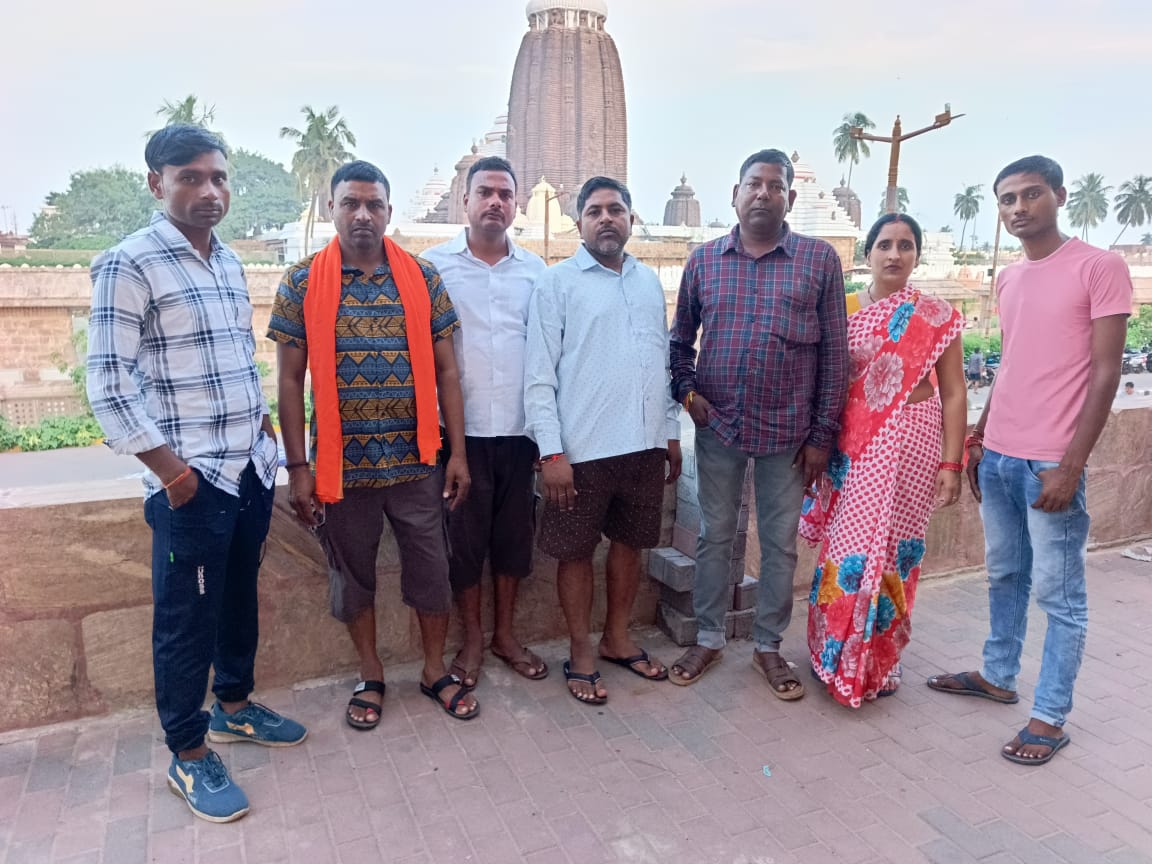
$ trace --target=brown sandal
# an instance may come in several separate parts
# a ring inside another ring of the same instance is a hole
[[[778,652],[754,652],[751,661],[753,667],[767,680],[774,695],[785,701],[792,701],[802,698],[805,694],[804,686],[786,660]],[[766,669],[757,659],[757,653],[763,653],[769,657],[775,656],[778,662]],[[790,690],[780,688],[787,683],[796,683],[796,687]]]
[[[695,683],[706,674],[708,670],[721,661],[723,657],[722,651],[697,645],[689,648],[670,668],[668,679],[673,683],[680,686],[688,686]],[[689,674],[686,679],[679,674],[678,669]],[[713,652],[711,659],[706,659],[708,652]]]
[[[451,664],[448,671],[460,679],[460,686],[466,691],[474,690],[478,683],[479,667],[469,671],[460,661],[460,652],[458,652]]]
[[[519,675],[530,680],[541,680],[547,677],[549,673],[548,665],[537,655],[526,648],[522,648],[522,655],[517,658],[507,655],[503,655],[491,648],[491,653]],[[533,668],[539,670],[534,674],[530,673]]]

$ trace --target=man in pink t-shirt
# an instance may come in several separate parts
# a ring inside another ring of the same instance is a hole
[[[1085,466],[1108,417],[1118,382],[1133,288],[1125,263],[1120,257],[1060,233],[1057,214],[1067,197],[1060,165],[1045,157],[1035,156],[1015,161],[1000,172],[993,186],[1003,224],[1022,244],[1026,259],[1003,270],[997,285],[1003,344],[1001,366],[981,417],[968,440],[968,477],[984,521],[990,609],[990,634],[984,645],[982,671],[933,676],[927,683],[933,690],[1017,703],[1016,683],[1026,629],[1029,595],[1034,591],[1048,624],[1030,721],[1000,752],[1011,761],[1031,765],[1045,764],[1070,740],[1063,730],[1084,648],[1087,626],[1085,563],[1089,523],[1085,495]]]

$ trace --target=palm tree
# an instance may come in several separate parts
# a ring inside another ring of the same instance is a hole
[[[897,213],[907,214],[909,205],[909,197],[906,188],[902,186],[897,186]],[[878,216],[883,216],[887,211],[886,190],[880,200],[878,212]]]
[[[861,156],[866,158],[870,157],[870,149],[867,142],[851,137],[850,130],[854,127],[860,127],[866,130],[875,128],[875,123],[862,112],[850,112],[844,114],[842,123],[833,130],[833,140],[835,155],[839,163],[849,162],[847,186],[851,188],[851,176],[853,166],[859,163]]]
[[[1112,187],[1104,185],[1104,178],[1099,173],[1089,173],[1074,181],[1072,190],[1068,198],[1067,210],[1070,224],[1075,228],[1081,228],[1081,239],[1086,241],[1089,228],[1095,228],[1106,219],[1109,210],[1108,195]]]
[[[207,129],[215,118],[215,105],[201,107],[197,96],[190,94],[181,101],[175,102],[165,99],[161,107],[155,111],[156,115],[164,119],[164,125],[185,124],[197,125]]]
[[[285,126],[280,129],[280,137],[293,140],[297,147],[291,167],[303,193],[309,197],[309,208],[305,226],[304,253],[308,253],[314,225],[319,206],[331,176],[340,165],[355,157],[346,147],[356,146],[356,138],[339,112],[338,106],[334,105],[319,113],[310,106],[303,106],[301,110],[306,122],[303,130]]]
[[[1152,233],[1144,233],[1141,238],[1141,245],[1152,246]]]
[[[962,192],[956,194],[954,198],[954,212],[962,221],[962,233],[959,249],[963,250],[967,224],[977,216],[980,209],[980,204],[983,199],[982,191],[982,184],[966,185]]]
[[[1121,223],[1121,230],[1113,244],[1115,245],[1128,227],[1139,227],[1144,225],[1146,221],[1152,221],[1152,177],[1145,175],[1137,175],[1132,179],[1121,184],[1114,200],[1117,220]]]

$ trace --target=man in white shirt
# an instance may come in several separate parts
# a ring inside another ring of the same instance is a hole
[[[594,552],[604,534],[611,542],[607,559],[607,614],[598,659],[620,665],[649,680],[666,680],[668,670],[634,643],[627,628],[638,585],[640,550],[658,544],[664,483],[674,483],[680,473],[679,406],[669,395],[668,336],[663,289],[655,272],[624,252],[634,219],[629,190],[617,180],[595,176],[585,183],[578,196],[578,225],[583,243],[575,255],[546,270],[537,280],[529,311],[525,385],[525,412],[528,431],[539,447],[542,480],[547,501],[539,541],[540,550],[560,560],[556,584],[570,633],[571,654],[563,669],[570,693],[583,703],[603,704],[607,698],[590,642]]]
[[[450,669],[469,688],[475,687],[483,656],[483,628],[481,614],[481,577],[486,557],[490,562],[494,586],[495,621],[491,646],[492,654],[524,677],[537,681],[548,674],[547,664],[515,638],[512,627],[519,582],[531,572],[535,501],[533,487],[537,445],[525,435],[523,399],[525,342],[529,302],[536,277],[546,269],[542,259],[513,243],[506,233],[515,215],[516,179],[510,164],[500,157],[484,157],[472,164],[466,179],[465,205],[469,226],[453,240],[427,250],[423,256],[437,267],[462,325],[453,335],[464,397],[466,449],[472,483],[469,498],[449,516],[450,577],[464,625],[465,640]]]

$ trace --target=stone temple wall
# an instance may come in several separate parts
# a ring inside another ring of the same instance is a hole
[[[6,489],[0,497],[0,544],[7,564],[0,571],[0,691],[6,695],[0,730],[33,726],[148,704],[152,700],[149,535],[138,496],[121,484],[103,500],[88,485],[84,502],[38,504],[34,494],[22,496]],[[342,626],[328,615],[326,566],[314,539],[291,515],[281,486],[260,576],[261,636],[256,672],[259,687],[270,688],[321,676],[353,673],[356,659]],[[1089,467],[1089,505],[1093,518],[1090,542],[1105,545],[1152,534],[1152,409],[1139,408],[1112,414]],[[930,525],[924,571],[926,578],[983,564],[983,533],[976,505],[966,491],[960,504],[938,514]],[[415,615],[399,603],[398,564],[390,536],[385,538],[380,549],[378,615],[381,651],[386,664],[410,661],[420,656]],[[535,572],[522,588],[517,625],[525,640],[559,639],[565,631],[555,592],[555,561],[538,557]],[[668,488],[664,504],[663,552],[646,553],[642,566],[649,573],[664,569],[649,562],[658,556],[687,567],[692,538],[694,483],[691,453],[686,453],[687,472],[678,489]],[[643,579],[633,618],[642,625],[655,623],[661,598],[672,599],[656,579]],[[757,574],[759,558],[752,501],[744,553],[744,573]],[[808,593],[815,554],[803,550],[794,578],[798,596]],[[593,628],[603,625],[603,544],[596,562],[596,603]],[[460,630],[454,622],[448,650],[458,644]],[[805,614],[804,600],[798,598],[795,615]],[[676,591],[690,590],[690,582],[676,586]]]

